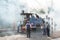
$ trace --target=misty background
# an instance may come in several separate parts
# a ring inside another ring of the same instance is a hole
[[[50,14],[50,18],[51,16],[54,20],[54,24],[55,22],[56,24],[55,30],[60,30],[60,17],[59,19],[60,15],[60,7],[59,2],[60,4],[59,0],[52,0],[54,1],[50,0],[36,0],[38,1],[34,0],[0,0],[0,29],[3,28],[7,28],[5,29],[10,28],[12,28],[14,26],[18,26],[18,25],[20,22],[20,20],[22,25],[23,17],[25,16],[20,15],[21,11],[24,10],[26,11],[24,12],[29,12],[33,9],[36,8],[34,9],[39,9],[43,8],[47,14],[48,8],[49,6],[51,9],[49,16]],[[37,12],[37,14],[38,14],[38,13]]]

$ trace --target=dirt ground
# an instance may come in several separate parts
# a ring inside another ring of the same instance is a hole
[[[52,39],[48,39],[47,36],[44,36],[39,33],[32,33],[31,38],[27,38],[26,35],[22,34],[24,35],[17,34],[19,35],[14,35],[2,37],[0,37],[0,40],[50,40]]]
[[[52,35],[52,39],[59,38],[60,38],[60,31],[56,31],[58,32],[54,32]]]
[[[10,36],[0,37],[0,40],[29,40],[29,39],[25,37],[27,36],[22,35],[14,35]]]

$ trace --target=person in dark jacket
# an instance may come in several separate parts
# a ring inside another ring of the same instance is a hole
[[[28,20],[26,24],[27,33],[27,37],[30,38],[30,22]]]
[[[50,37],[50,26],[48,22],[47,25],[47,36]]]

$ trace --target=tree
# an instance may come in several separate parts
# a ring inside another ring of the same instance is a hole
[[[40,11],[39,9],[39,13],[45,14],[45,12],[42,8]]]
[[[45,10],[43,9],[33,9],[29,12],[32,12],[40,14],[45,14]]]

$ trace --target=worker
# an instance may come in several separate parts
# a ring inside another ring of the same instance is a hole
[[[47,36],[50,37],[50,26],[48,22],[47,25]]]
[[[29,21],[27,21],[26,26],[27,34],[27,38],[30,38],[30,32],[31,34],[30,29],[31,25]]]

